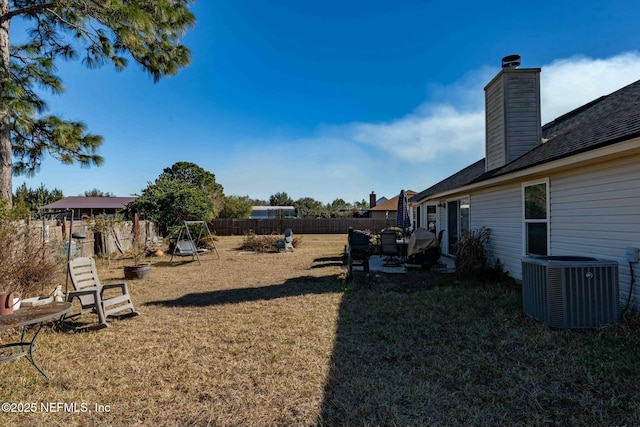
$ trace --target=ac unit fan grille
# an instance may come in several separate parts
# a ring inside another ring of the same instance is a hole
[[[523,305],[525,314],[551,326],[561,328],[593,328],[609,324],[616,324],[619,320],[619,295],[617,262],[601,260],[572,261],[565,258],[558,261],[554,257],[538,258],[527,257],[522,260],[523,274]]]

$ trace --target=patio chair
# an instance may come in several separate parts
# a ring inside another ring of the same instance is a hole
[[[399,259],[400,253],[398,246],[396,242],[396,233],[391,230],[383,231],[380,233],[381,255],[386,256],[384,266],[400,266],[401,264]]]
[[[71,303],[75,297],[79,299],[81,306],[81,312],[78,314],[85,314],[89,312],[95,312],[98,317],[98,323],[100,327],[109,327],[105,317],[128,310],[130,310],[129,316],[135,316],[139,314],[134,307],[126,283],[118,283],[102,285],[99,279],[94,259],[86,257],[80,257],[69,261],[69,274],[74,290],[67,293],[67,301]],[[110,291],[114,289],[119,289],[119,294],[114,296],[106,296],[104,291]]]

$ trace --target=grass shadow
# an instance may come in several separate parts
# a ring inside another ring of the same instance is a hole
[[[606,420],[608,425],[636,424],[640,417],[636,404],[638,393],[636,381],[640,368],[629,362],[640,349],[640,340],[636,334],[638,322],[602,330],[584,331],[553,330],[526,317],[522,312],[520,289],[512,286],[474,287],[455,282],[450,278],[433,275],[435,281],[420,289],[421,277],[414,278],[414,284],[404,288],[401,276],[393,275],[374,275],[367,280],[358,276],[345,292],[340,306],[334,346],[317,426],[347,425],[587,425],[591,419]],[[615,394],[615,399],[602,398]]]
[[[148,306],[187,307],[201,307],[228,304],[236,304],[246,302],[271,300],[281,298],[313,294],[320,294],[340,292],[340,279],[336,276],[315,277],[311,276],[305,276],[291,279],[281,284],[257,287],[229,289],[186,294],[176,299],[151,301],[144,304]]]
[[[433,288],[432,276],[422,275],[411,283],[405,283],[406,278],[391,274],[365,274],[358,272],[344,294],[340,307],[334,347],[320,415],[317,421],[318,426],[349,425],[425,425],[424,421],[429,419],[428,412],[431,406],[422,404],[427,398],[430,402],[434,397],[424,383],[423,371],[428,368],[428,342],[432,336],[429,329],[419,327],[428,320],[418,306],[424,302],[424,294]]]
[[[344,256],[334,256],[332,257],[322,257],[314,259],[314,264],[309,268],[314,269],[332,267],[340,267],[344,266],[345,262]]]

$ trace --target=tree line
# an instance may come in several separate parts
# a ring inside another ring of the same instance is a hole
[[[358,216],[369,207],[364,199],[359,202],[349,203],[340,198],[326,204],[311,197],[304,197],[294,200],[285,192],[277,192],[270,196],[268,200],[255,199],[248,196],[225,195],[223,186],[216,181],[215,175],[194,163],[181,161],[165,168],[155,181],[148,183],[136,200],[125,208],[124,214],[130,216],[136,213],[142,217],[158,223],[162,232],[168,232],[170,228],[184,220],[210,220],[217,218],[250,219],[252,206],[293,206],[302,217],[325,217]],[[14,203],[13,209],[14,217],[26,218],[36,215],[41,207],[64,198],[63,192],[56,188],[49,190],[42,184],[34,189],[29,188],[23,183],[13,195]],[[87,197],[114,197],[114,193],[106,192],[95,188],[80,195]]]

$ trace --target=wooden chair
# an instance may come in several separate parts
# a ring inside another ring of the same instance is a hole
[[[130,310],[129,316],[134,316],[139,314],[134,307],[126,283],[118,283],[102,285],[99,279],[94,259],[86,257],[80,257],[69,261],[69,273],[74,290],[69,292],[67,296],[67,301],[71,303],[75,297],[79,299],[81,306],[81,314],[85,314],[89,312],[95,312],[98,317],[98,323],[100,327],[109,327],[105,317],[128,310]],[[106,297],[105,292],[113,289],[119,289],[119,295]]]

